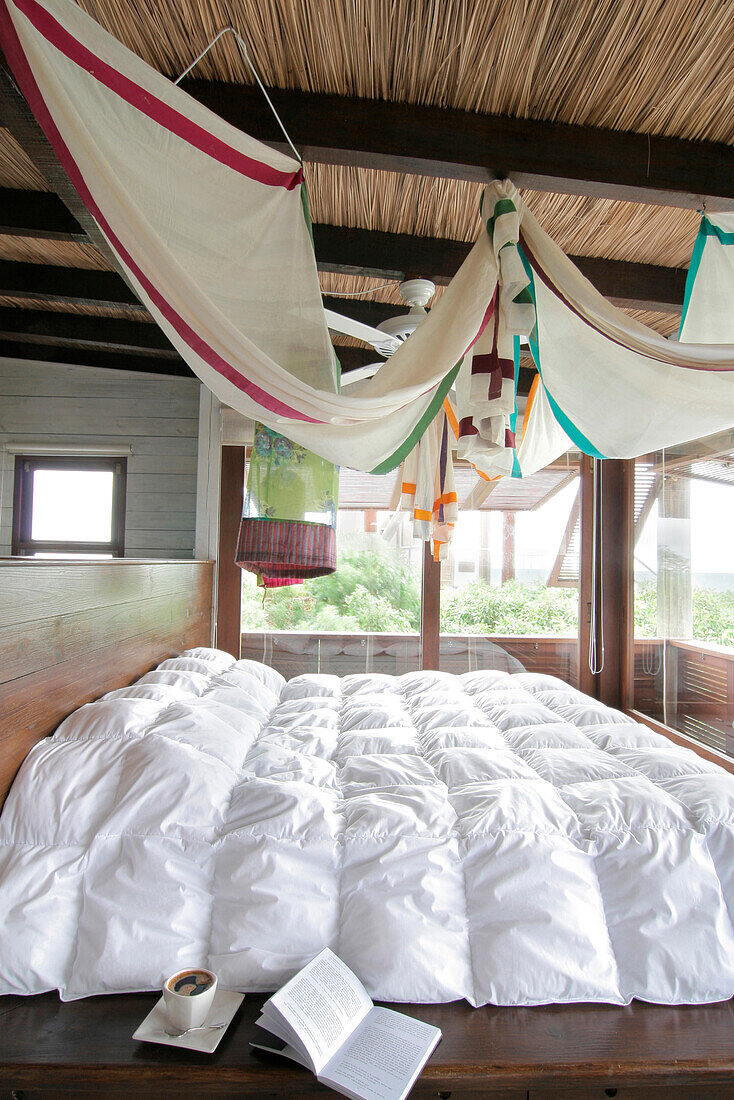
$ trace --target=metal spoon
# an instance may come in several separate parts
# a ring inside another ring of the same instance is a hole
[[[172,1030],[168,1028],[165,1029],[165,1033],[171,1037],[180,1037],[196,1031],[218,1030],[227,1027],[227,1022],[220,1022],[220,1023],[205,1025],[178,1030],[179,1029]]]

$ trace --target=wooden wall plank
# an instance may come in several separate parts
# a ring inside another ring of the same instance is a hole
[[[60,721],[79,706],[132,681],[163,660],[195,645],[210,645],[213,562],[135,562],[122,559],[107,562],[63,563],[25,559],[0,560],[0,711],[0,804],[24,756],[38,740],[53,732]]]
[[[0,358],[0,403],[2,410],[0,441],[20,449],[23,445],[76,447],[127,448],[127,529],[124,549],[127,557],[155,556],[193,558],[195,532],[199,397],[201,387],[198,380],[153,376],[139,378],[126,371]],[[9,451],[0,456],[0,555],[11,553],[12,490],[15,455]],[[177,514],[175,526],[165,522],[170,514]],[[179,532],[168,539],[164,533]]]
[[[60,663],[81,658],[104,648],[111,634],[119,643],[153,631],[162,623],[183,621],[192,613],[192,598],[188,589],[182,589],[168,594],[136,602],[127,602],[32,622],[0,627],[0,666],[4,682],[29,675],[48,667],[49,653]],[[195,598],[194,605],[197,611],[205,610]]]
[[[185,590],[196,583],[198,562],[145,562],[124,560],[91,562],[42,562],[31,559],[0,559],[0,574],[2,581],[0,592],[1,620],[5,626],[47,618],[49,614],[66,615],[93,608],[105,607]]]

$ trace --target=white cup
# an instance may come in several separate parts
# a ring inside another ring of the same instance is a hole
[[[172,1025],[177,1029],[184,1030],[203,1025],[211,1009],[217,988],[217,976],[203,967],[188,967],[178,971],[167,979],[163,986],[163,995],[167,1014]],[[191,981],[184,981],[189,976]]]

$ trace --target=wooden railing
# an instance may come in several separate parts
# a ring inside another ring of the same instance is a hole
[[[635,641],[634,709],[639,711],[728,755],[734,756],[734,648],[692,641],[646,639]]]
[[[368,634],[300,633],[286,631],[244,632],[241,638],[241,657],[270,663],[288,678],[308,672],[322,672],[343,675],[367,671],[397,675],[420,668],[420,641],[418,635],[373,633]],[[549,673],[575,685],[577,681],[578,657],[578,641],[576,637],[478,636],[447,634],[440,637],[440,668],[458,674],[480,668],[496,668],[511,672],[528,671]]]

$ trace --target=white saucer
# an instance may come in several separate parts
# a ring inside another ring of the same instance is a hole
[[[214,1053],[228,1027],[209,1031],[194,1031],[189,1034],[176,1037],[166,1034],[166,1028],[172,1026],[165,1011],[163,995],[132,1036],[136,1040],[163,1044],[204,1053]],[[244,998],[244,994],[217,989],[206,1023],[217,1023],[226,1021],[228,1026]]]

